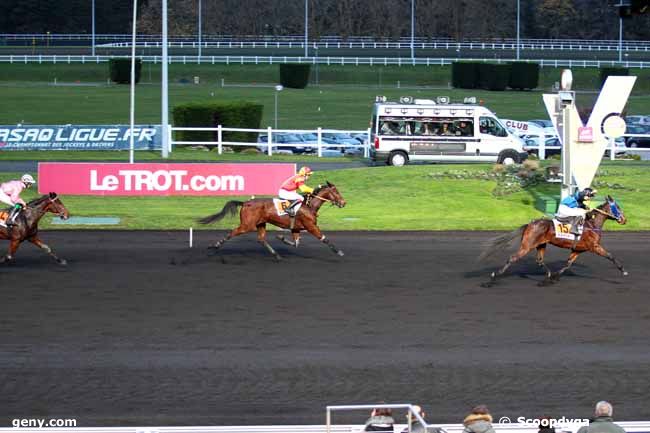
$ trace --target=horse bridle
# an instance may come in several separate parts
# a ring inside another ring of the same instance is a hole
[[[51,198],[49,200],[50,203],[53,203],[57,201],[61,202],[60,201],[59,196],[55,196],[57,197]],[[58,216],[61,217],[65,214],[65,210],[62,211],[55,214]]]
[[[332,200],[322,197],[318,195],[313,195],[310,197],[315,198],[317,198],[325,202],[328,202],[340,207],[340,202],[337,200]]]
[[[592,209],[592,210],[602,214],[616,221],[618,221],[622,218],[620,217],[616,217],[612,214],[608,212],[602,210],[598,208],[597,208]]]

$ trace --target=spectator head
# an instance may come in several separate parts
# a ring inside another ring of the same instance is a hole
[[[477,405],[479,406],[475,406],[472,410],[472,414],[482,415],[486,415],[490,414],[488,407],[485,405]]]
[[[595,416],[598,417],[602,416],[607,417],[611,417],[613,413],[613,408],[611,404],[609,402],[605,401],[600,401],[596,404],[595,409]]]
[[[376,408],[372,410],[371,416],[385,416],[392,417],[392,409],[390,408]],[[380,402],[380,404],[384,404],[384,402]]]
[[[408,411],[407,415],[407,419],[411,419],[411,423],[412,422],[416,421],[416,419],[411,412],[415,412],[419,414],[421,418],[425,419],[424,418],[426,414],[425,413],[421,408],[421,407],[417,405],[413,405],[412,407],[412,411]]]

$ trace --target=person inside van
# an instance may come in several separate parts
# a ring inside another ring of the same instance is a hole
[[[455,130],[455,134],[459,136],[469,136],[473,135],[471,127],[467,121],[460,121],[457,125]]]
[[[442,128],[440,132],[440,135],[453,135],[452,131],[450,130],[449,123],[445,122],[442,123]]]

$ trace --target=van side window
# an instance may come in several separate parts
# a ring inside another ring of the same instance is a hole
[[[485,117],[481,116],[479,121],[480,123],[479,129],[481,133],[501,137],[507,137],[508,134],[504,127],[495,119],[491,117]]]

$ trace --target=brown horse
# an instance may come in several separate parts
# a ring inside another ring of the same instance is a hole
[[[518,237],[522,237],[518,251],[510,257],[502,268],[491,274],[491,281],[485,285],[490,285],[514,263],[521,259],[533,249],[537,249],[537,264],[546,270],[546,282],[556,282],[564,272],[569,269],[582,252],[591,252],[608,259],[615,264],[624,276],[628,275],[622,264],[600,244],[602,233],[602,228],[606,220],[613,220],[622,225],[626,223],[626,219],[620,206],[608,194],[605,203],[587,213],[582,236],[577,243],[571,240],[556,238],[553,221],[549,219],[541,219],[535,220],[528,224],[523,225],[517,230],[489,241],[487,247],[481,255],[480,259],[487,257],[496,251],[505,249],[509,243]],[[553,273],[544,262],[544,256],[546,247],[549,243],[558,247],[571,250],[567,264],[557,272]]]
[[[221,220],[229,214],[234,216],[240,206],[240,225],[229,233],[226,237],[209,248],[215,250],[219,249],[227,241],[236,236],[257,230],[258,240],[278,261],[281,257],[266,240],[266,224],[269,223],[282,228],[290,229],[291,221],[288,215],[279,216],[272,199],[253,199],[245,202],[237,201],[228,201],[221,211],[215,214],[199,219],[199,223],[206,224]],[[292,231],[293,241],[286,240],[283,235],[277,237],[288,245],[298,247],[301,230],[305,230],[324,243],[336,254],[343,256],[343,252],[335,247],[322,233],[317,224],[318,212],[323,203],[328,202],[341,208],[345,206],[346,202],[333,184],[327,182],[325,186],[320,186],[309,195],[297,213]]]
[[[68,211],[59,198],[56,193],[50,193],[39,198],[30,201],[17,218],[15,226],[10,228],[4,227],[0,227],[0,239],[5,239],[10,241],[8,252],[5,257],[0,258],[0,263],[6,263],[14,261],[14,255],[20,244],[26,240],[37,246],[43,250],[56,260],[60,265],[67,265],[66,261],[57,257],[53,250],[38,237],[38,224],[41,218],[48,212],[53,213],[59,216],[63,219],[67,219],[69,215]],[[8,209],[1,212],[3,220],[8,214]]]

